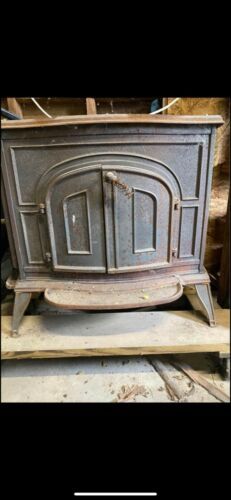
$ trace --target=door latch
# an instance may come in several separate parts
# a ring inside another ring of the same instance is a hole
[[[180,208],[180,200],[177,198],[175,198],[174,201],[174,208],[175,210],[179,210]]]
[[[172,251],[172,256],[175,257],[177,256],[177,248],[173,248]]]
[[[43,214],[46,212],[45,204],[44,203],[40,203],[39,206],[39,211],[42,215]]]
[[[134,195],[134,193],[133,189],[126,184],[122,182],[120,178],[112,172],[107,172],[105,175],[105,177],[106,181],[111,182],[113,185],[114,186],[123,191],[125,195],[129,198],[133,195]]]

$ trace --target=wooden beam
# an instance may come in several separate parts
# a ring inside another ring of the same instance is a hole
[[[21,118],[23,118],[23,113],[21,107],[17,101],[16,98],[7,98],[7,102],[8,108],[9,111],[15,114]]]
[[[164,106],[168,105],[169,101],[170,100],[166,97],[163,97],[162,100],[162,107],[166,107]],[[166,113],[168,112],[166,108],[163,112],[163,114],[168,114]]]
[[[96,103],[94,98],[86,98],[86,105],[87,111],[87,115],[97,114]]]
[[[190,378],[196,383],[200,385],[204,388],[217,399],[223,402],[230,402],[230,398],[228,394],[227,394],[219,388],[215,386],[215,385],[211,383],[200,374],[185,363],[183,362],[174,362],[175,366],[179,369],[180,369]]]
[[[164,362],[157,358],[152,358],[151,363],[161,377],[164,381],[170,391],[169,391],[171,395],[173,395],[174,400],[176,397],[178,400],[182,400],[185,398],[186,394],[179,383],[176,382],[178,381],[174,381],[170,374],[172,372],[173,368],[169,363],[164,360]]]

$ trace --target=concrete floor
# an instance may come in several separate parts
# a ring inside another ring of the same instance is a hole
[[[166,388],[165,383],[151,364],[152,357],[130,357],[85,359],[9,360],[2,361],[2,402],[136,402],[172,402],[173,400]],[[194,383],[185,375],[172,367],[170,375],[178,382],[184,394],[182,402],[218,402],[218,400],[208,393],[205,389]],[[192,355],[190,365],[199,365],[199,372],[206,376],[206,378],[229,394],[229,381],[223,381],[215,369],[215,362],[210,355]],[[188,360],[189,356],[183,356]]]
[[[202,387],[192,382],[183,372],[178,370],[172,365],[167,368],[168,374],[172,379],[181,388],[182,398],[178,399],[173,396],[163,380],[152,365],[152,356],[126,356],[120,357],[87,358],[16,360],[2,360],[2,402],[129,402],[220,402]],[[229,394],[229,381],[223,381],[219,373],[217,360],[214,355],[204,354],[186,355],[179,357],[200,373],[216,386]],[[7,295],[2,304],[2,314],[12,314],[12,295]],[[40,303],[33,312],[37,314],[44,311],[44,304]],[[171,362],[171,356],[167,360]],[[167,358],[163,355],[162,360]]]

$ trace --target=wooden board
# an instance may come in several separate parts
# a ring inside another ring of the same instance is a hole
[[[10,337],[11,316],[2,316],[2,359],[73,357],[80,356],[135,355],[205,352],[229,352],[229,310],[220,309],[216,311],[217,327],[210,328],[198,312],[186,311],[127,312],[117,313],[89,313],[79,312],[74,315],[26,316],[22,320],[19,338]]]
[[[96,105],[95,99],[93,98],[86,98],[86,105],[87,111],[87,115],[96,114],[97,114]]]
[[[23,119],[23,115],[21,107],[18,102],[15,98],[7,98],[7,100],[8,110],[13,113],[19,116],[19,117]]]

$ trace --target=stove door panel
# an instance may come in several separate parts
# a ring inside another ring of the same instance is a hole
[[[102,176],[100,167],[89,167],[76,170],[62,174],[53,180],[48,190],[46,201],[49,231],[51,244],[52,262],[54,270],[63,271],[106,272],[105,242],[104,225],[102,183]]]
[[[173,193],[165,180],[158,175],[136,169],[125,168],[112,170],[104,173],[104,182],[106,194],[107,205],[110,198],[113,208],[111,212],[112,216],[107,220],[108,234],[114,235],[114,260],[112,257],[108,263],[108,272],[112,273],[134,271],[163,267],[170,264],[172,260],[172,243]],[[112,235],[109,242],[110,247],[109,258],[112,252]]]

